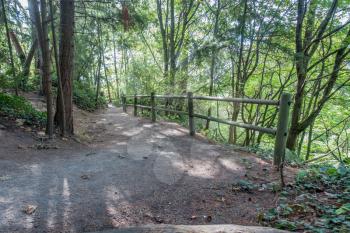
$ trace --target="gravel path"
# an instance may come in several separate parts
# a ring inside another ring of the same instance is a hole
[[[247,153],[233,151],[221,146],[213,144],[199,137],[191,138],[186,129],[174,123],[161,122],[153,124],[148,120],[129,116],[111,105],[108,109],[95,114],[80,115],[77,123],[78,135],[85,144],[81,144],[70,141],[55,140],[58,148],[40,150],[34,146],[40,142],[22,129],[6,127],[0,131],[0,232],[84,232],[106,230],[123,226],[146,224],[231,224],[258,225],[257,214],[264,209],[273,207],[275,195],[271,192],[266,190],[256,190],[250,191],[238,190],[231,185],[241,180],[248,180],[259,185],[273,181],[277,175],[270,173],[271,165]]]

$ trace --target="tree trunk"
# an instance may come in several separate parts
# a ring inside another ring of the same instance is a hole
[[[33,1],[28,1],[28,8],[30,21],[31,31],[31,36],[33,41],[38,39],[37,38],[36,31],[34,23],[35,20],[34,19],[33,5]],[[41,66],[40,53],[39,49],[38,48],[35,52],[34,50],[35,70],[35,74],[38,74],[39,71]],[[42,93],[43,95],[42,86],[40,82],[39,94],[42,95]]]
[[[338,0],[333,0],[331,6],[327,12],[327,14],[321,22],[314,35],[312,30],[314,24],[313,20],[315,16],[315,0],[308,3],[304,0],[298,0],[296,29],[295,36],[295,49],[297,80],[296,93],[294,99],[294,103],[292,113],[291,124],[287,140],[287,148],[291,150],[295,150],[299,134],[309,126],[320,112],[324,104],[328,98],[329,93],[326,93],[328,87],[332,88],[337,77],[339,70],[333,70],[330,81],[324,91],[323,98],[325,101],[320,101],[319,107],[308,116],[303,118],[307,118],[301,122],[302,107],[303,105],[305,94],[305,88],[307,80],[307,73],[310,61],[318,47],[327,28],[327,26],[335,12],[338,4]],[[341,64],[342,60],[340,53],[344,52],[345,48],[338,50],[336,58],[335,65]],[[303,25],[306,13],[307,17],[305,28],[305,34],[303,31]],[[339,62],[337,62],[337,58],[340,58]],[[307,13],[308,8],[309,9],[308,14]],[[304,34],[304,41],[303,38],[303,34]]]
[[[4,0],[1,0],[1,2],[3,18],[5,24],[7,40],[8,47],[10,55],[10,59],[12,72],[15,86],[15,92],[17,96],[18,94],[18,85],[15,68],[14,63],[12,48],[11,44],[10,33],[9,29],[8,24],[6,13],[5,4],[4,5]]]
[[[24,91],[26,90],[26,86],[27,84],[30,71],[30,67],[33,59],[37,50],[38,44],[38,42],[36,38],[33,41],[33,43],[29,51],[25,61],[23,65],[22,66],[22,87]]]
[[[217,48],[214,47],[212,50],[212,56],[210,70],[209,92],[209,96],[212,96],[213,94],[214,84],[215,72],[217,56]],[[217,9],[215,15],[215,21],[213,34],[214,40],[217,36],[219,27],[219,19],[221,8],[221,4],[220,0],[218,0],[217,3]],[[206,122],[205,130],[208,130],[210,126],[210,122],[208,119]],[[209,107],[208,110],[207,114],[209,118],[211,115],[211,107]]]
[[[66,129],[66,135],[74,135],[73,118],[73,82],[74,60],[74,6],[75,8],[74,0],[60,0],[60,10],[61,8],[60,23],[61,26],[60,31],[59,64],[60,74],[64,96],[65,120]],[[62,113],[62,104],[58,104],[55,119],[61,129],[63,120],[61,117]],[[61,97],[59,92],[57,101],[60,102]]]
[[[170,0],[170,41],[169,45],[170,49],[170,56],[169,54],[170,62],[170,74],[168,90],[173,92],[175,91],[175,79],[176,67],[175,48],[175,5],[174,0]]]
[[[64,96],[63,92],[62,81],[60,74],[60,69],[59,65],[58,54],[56,36],[53,8],[52,0],[49,0],[51,27],[52,37],[53,47],[55,62],[56,72],[58,83],[58,90],[60,101],[58,101],[57,102],[58,98],[56,99],[56,103],[57,107],[60,103],[61,114],[60,118],[62,119],[61,124],[61,135],[65,137],[65,127],[66,129],[65,123],[66,125],[65,116],[65,111],[64,100],[63,96]]]
[[[112,101],[111,93],[110,89],[110,85],[109,80],[107,74],[107,68],[105,62],[105,60],[104,51],[101,52],[103,52],[102,57],[103,59],[104,73],[107,86],[107,88],[109,103],[113,102]]]
[[[244,1],[243,14],[241,19],[239,29],[240,27],[240,43],[238,60],[237,69],[237,74],[236,76],[237,78],[235,82],[231,84],[232,86],[232,91],[233,97],[240,98],[238,97],[243,97],[243,91],[245,79],[244,72],[242,68],[244,64],[244,59],[243,59],[245,34],[244,35],[246,24],[248,5],[248,0],[241,0],[243,5],[243,1]],[[229,143],[236,144],[237,142],[237,127],[235,126],[231,126],[233,127],[230,127],[229,139]],[[238,103],[234,103],[233,108],[232,121],[237,121],[239,114],[241,105]]]
[[[46,0],[40,0],[41,17],[40,18],[39,7],[36,0],[32,0],[36,28],[38,41],[39,41],[42,64],[41,70],[42,76],[42,80],[44,80],[45,86],[46,97],[47,111],[47,117],[46,132],[51,139],[53,135],[53,117],[52,90],[51,88],[52,86],[50,74],[50,56],[49,43],[47,25],[47,11]]]
[[[21,87],[21,89],[25,91],[26,87],[26,83],[27,83],[30,70],[30,66],[32,62],[37,46],[37,40],[35,34],[33,36],[33,42],[31,46],[27,56],[25,54],[21,45],[18,40],[17,36],[16,35],[12,30],[10,33],[10,37],[13,45],[14,45],[16,52],[21,62],[22,71],[21,74],[21,79],[19,83],[18,83]]]
[[[116,98],[118,102],[120,98],[119,82],[118,71],[117,65],[116,50],[116,46],[114,34],[113,35],[113,56],[114,70],[115,74],[116,90],[116,96],[117,94]]]

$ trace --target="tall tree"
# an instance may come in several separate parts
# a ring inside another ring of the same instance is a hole
[[[33,39],[33,41],[27,55],[25,53],[15,33],[16,32],[11,31],[10,33],[10,37],[14,46],[18,56],[21,63],[21,67],[22,67],[20,84],[22,90],[26,90],[26,86],[28,81],[30,71],[30,67],[36,51],[37,49],[38,43],[36,37],[36,35]]]
[[[339,27],[333,28],[331,23],[336,11],[338,4],[338,0],[333,0],[328,8],[324,17],[320,19],[317,15],[317,11],[320,6],[319,2],[315,0],[308,1],[304,0],[298,0],[297,19],[295,37],[295,57],[297,77],[296,91],[294,99],[290,129],[287,142],[287,147],[292,150],[295,150],[299,134],[307,129],[312,123],[318,115],[326,103],[334,93],[332,90],[339,76],[341,65],[350,51],[348,48],[350,35],[350,29],[338,48],[331,50],[319,58],[317,52],[321,46],[324,46],[324,41],[328,39],[350,23],[349,21]],[[317,93],[322,93],[321,95],[315,94],[312,99],[315,104],[312,112],[309,107],[303,113],[303,106],[305,106],[305,98],[307,94],[305,90],[308,84],[314,83],[309,79],[308,74],[318,68],[318,64],[322,64],[327,58],[331,58],[335,54],[333,68],[327,79],[321,79],[325,75],[321,74],[317,80],[325,80],[324,85],[312,85],[312,89],[317,88]],[[320,20],[319,24],[316,20]],[[336,46],[332,45],[333,49]],[[344,82],[341,86],[345,84]]]
[[[1,0],[1,2],[3,18],[5,25],[6,32],[7,42],[8,47],[10,56],[10,60],[12,72],[13,77],[15,85],[15,92],[17,96],[18,94],[18,84],[17,79],[14,62],[13,55],[12,47],[11,45],[10,32],[7,19],[5,5],[5,0]]]
[[[209,87],[209,91],[208,95],[211,96],[213,95],[214,87],[214,80],[216,73],[216,69],[217,57],[218,49],[215,47],[213,47],[212,50],[210,66],[210,72]],[[214,11],[214,18],[213,39],[216,40],[218,35],[219,29],[219,25],[220,13],[222,9],[221,2],[221,0],[217,0],[216,7],[216,9]],[[208,130],[210,125],[210,121],[208,120],[207,119],[205,129]],[[208,113],[207,114],[209,118],[211,116],[211,112],[212,110],[210,106],[208,109]]]
[[[35,24],[37,33],[37,37],[39,42],[40,48],[41,62],[42,78],[44,81],[44,88],[46,96],[47,112],[47,117],[46,132],[50,138],[52,138],[54,129],[53,124],[53,107],[52,100],[53,102],[52,95],[52,83],[50,73],[50,54],[48,32],[47,26],[48,20],[47,7],[46,0],[40,0],[40,7],[41,11],[39,13],[39,6],[37,0],[31,0],[33,7]]]
[[[59,55],[59,67],[60,77],[62,85],[62,90],[64,94],[64,105],[60,104],[61,100],[60,92],[58,92],[57,101],[57,108],[55,117],[55,121],[62,130],[63,126],[63,121],[65,121],[65,125],[66,135],[74,135],[73,118],[73,82],[74,60],[74,27],[75,19],[74,21],[75,4],[74,0],[60,0],[60,32]],[[62,106],[64,106],[64,112],[65,116],[63,120],[62,116]]]
[[[176,12],[177,7],[174,0],[166,1],[160,0],[156,0],[157,6],[157,11],[159,27],[162,40],[163,58],[164,65],[163,70],[163,76],[167,84],[168,92],[174,92],[176,86],[176,82],[175,77],[178,67],[177,62],[180,55],[183,49],[186,34],[193,21],[197,11],[200,5],[201,1],[193,0],[185,1],[181,1],[178,12]]]
[[[58,84],[58,90],[60,99],[59,103],[57,100],[57,104],[61,104],[60,108],[61,110],[61,117],[60,115],[61,121],[61,135],[65,137],[65,127],[66,129],[65,123],[66,125],[65,116],[64,96],[62,85],[62,82],[58,57],[57,41],[56,37],[56,33],[54,17],[54,13],[52,0],[49,0],[50,14],[51,28],[53,52],[54,52],[55,64],[56,71]]]

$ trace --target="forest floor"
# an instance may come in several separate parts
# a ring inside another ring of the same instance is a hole
[[[259,225],[259,214],[276,206],[278,196],[268,187],[279,182],[279,175],[273,169],[271,164],[251,154],[213,143],[200,136],[190,137],[187,129],[175,123],[165,122],[151,123],[148,119],[133,117],[110,105],[107,109],[91,113],[75,109],[76,140],[58,138],[49,143],[42,134],[26,126],[0,118],[0,232],[83,232],[104,230],[119,227],[144,224],[182,224],[186,225],[219,224]],[[293,180],[294,169],[287,168],[286,177],[287,181]],[[32,96],[27,96],[40,109],[41,98],[36,99]]]

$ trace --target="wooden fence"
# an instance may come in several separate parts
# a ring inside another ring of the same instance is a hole
[[[156,120],[156,111],[163,111],[188,116],[189,125],[188,126],[190,135],[195,136],[195,128],[194,119],[197,118],[203,119],[220,123],[243,128],[270,134],[275,136],[274,157],[273,165],[279,166],[284,161],[288,126],[289,110],[291,103],[291,95],[283,92],[279,101],[275,100],[252,99],[244,98],[231,98],[219,97],[199,96],[195,96],[189,91],[186,96],[166,95],[156,95],[152,92],[151,95],[139,95],[127,96],[123,95],[122,98],[123,111],[127,113],[127,106],[133,107],[134,111],[134,116],[137,116],[138,108],[143,109],[147,109],[151,111],[151,118],[154,123]],[[194,100],[198,100],[217,101],[233,103],[241,103],[263,105],[270,105],[278,107],[278,115],[277,128],[267,128],[255,125],[236,122],[198,114],[194,112],[193,104]],[[156,99],[178,99],[187,100],[188,106],[186,111],[175,110],[156,106]],[[150,106],[138,104],[138,100],[143,98],[147,98],[150,99]],[[133,98],[133,104],[127,104],[127,98]]]

